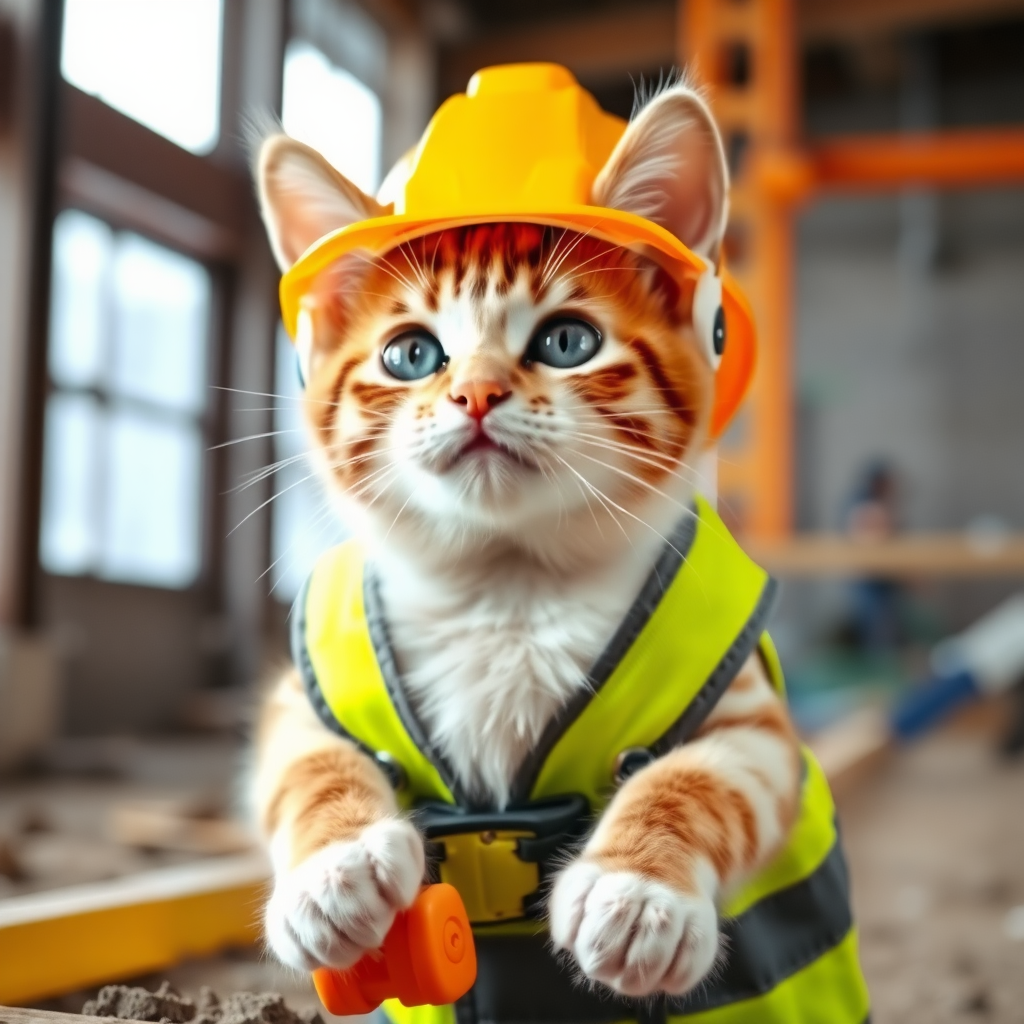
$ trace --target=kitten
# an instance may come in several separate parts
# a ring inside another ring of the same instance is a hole
[[[712,360],[691,326],[692,292],[646,257],[581,233],[523,224],[489,224],[445,230],[407,243],[376,259],[347,256],[323,272],[301,311],[297,343],[307,382],[305,409],[319,467],[373,562],[398,670],[434,747],[446,757],[463,788],[482,804],[503,807],[516,770],[557,711],[587,684],[587,672],[632,604],[693,494],[695,461],[707,445],[713,386]],[[779,849],[795,817],[800,785],[799,744],[757,653],[750,657],[693,739],[636,774],[620,788],[579,856],[560,873],[547,905],[552,937],[589,977],[627,995],[687,992],[708,973],[719,951],[717,901]],[[345,966],[381,943],[397,911],[411,903],[424,875],[424,846],[374,762],[320,723],[294,670],[281,680],[262,709],[253,796],[271,850],[276,880],[265,918],[271,949],[294,967]],[[593,186],[592,202],[654,219],[711,263],[717,262],[726,219],[727,174],[719,135],[702,100],[682,84],[658,94],[635,118]],[[284,269],[329,230],[388,212],[302,144],[276,135],[262,147],[258,169],[261,203],[275,254]]]

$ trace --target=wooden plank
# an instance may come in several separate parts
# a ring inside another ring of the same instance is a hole
[[[111,1017],[91,1017],[84,1014],[61,1014],[51,1010],[32,1010],[27,1007],[0,1007],[0,1024],[111,1024]],[[126,1024],[141,1024],[126,1018],[118,1018]]]
[[[0,1024],[111,1024],[111,1018],[33,1009],[20,1007],[0,1006]],[[136,1024],[136,1022],[123,1019],[125,1024]]]
[[[27,1002],[165,967],[186,957],[208,955],[231,945],[250,945],[259,938],[259,918],[270,868],[262,854],[214,859],[135,875],[101,883],[67,888],[0,900],[0,1001]]]
[[[810,737],[807,742],[822,768],[836,801],[841,802],[869,774],[884,763],[895,748],[886,713],[881,707],[869,707],[853,713]]]
[[[902,535],[891,540],[871,541],[856,541],[839,534],[804,535],[778,541],[747,540],[744,546],[753,559],[774,574],[783,576],[824,577],[847,576],[875,576],[920,578],[937,577],[1024,577],[1024,535],[973,537],[967,534],[937,534]]]
[[[565,65],[578,77],[591,80],[673,66],[676,61],[676,17],[673,5],[647,3],[578,17],[553,19],[488,33],[442,51],[440,72],[441,96],[464,90],[471,75],[485,66],[520,61],[552,61]]]

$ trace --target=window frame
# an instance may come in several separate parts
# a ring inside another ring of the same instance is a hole
[[[53,397],[57,395],[84,396],[95,402],[103,419],[108,420],[114,410],[118,408],[136,411],[152,422],[188,424],[197,428],[201,439],[198,485],[200,500],[198,512],[197,563],[196,573],[190,582],[182,586],[112,578],[93,569],[82,572],[53,573],[41,563],[42,510],[40,516],[40,541],[37,556],[41,571],[54,575],[97,580],[105,584],[133,586],[187,593],[204,590],[211,583],[216,545],[212,525],[216,500],[215,446],[220,442],[222,418],[218,414],[218,386],[223,360],[222,347],[223,329],[218,330],[224,283],[218,283],[215,267],[189,253],[147,235],[132,226],[118,226],[96,213],[65,201],[59,207],[53,223],[66,211],[81,212],[99,220],[110,228],[115,239],[120,235],[133,234],[198,263],[208,275],[210,284],[209,302],[204,327],[204,387],[206,391],[201,409],[197,412],[171,409],[145,399],[119,395],[104,382],[87,385],[64,385],[55,380],[50,370],[49,337],[43,394],[43,416],[45,421]],[[104,445],[98,456],[99,472],[106,477],[109,466],[110,447]],[[44,436],[42,454],[45,461],[46,453]]]

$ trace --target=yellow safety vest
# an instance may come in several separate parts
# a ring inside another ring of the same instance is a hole
[[[694,513],[681,520],[637,600],[589,674],[592,685],[562,710],[518,773],[508,811],[473,807],[437,750],[433,750],[405,695],[392,655],[374,576],[357,544],[346,543],[323,554],[299,597],[293,617],[293,652],[313,705],[325,723],[376,759],[396,787],[399,803],[417,814],[440,857],[439,875],[459,888],[474,926],[480,966],[477,983],[465,1006],[405,1008],[393,1001],[384,1006],[398,1024],[458,1024],[464,1021],[573,1021],[599,1024],[652,1019],[651,1005],[599,995],[577,985],[547,949],[539,893],[561,842],[577,838],[613,796],[617,780],[692,736],[752,651],[759,648],[776,687],[783,693],[782,668],[764,628],[774,589],[774,582],[744,554],[706,501],[697,498]],[[846,870],[827,781],[810,752],[805,750],[801,811],[783,851],[721,906],[726,962],[713,976],[684,997],[667,997],[653,1016],[699,1024],[863,1024],[870,1011],[849,904]]]

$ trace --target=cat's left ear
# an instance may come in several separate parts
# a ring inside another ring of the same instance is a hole
[[[680,82],[657,95],[633,119],[593,184],[591,201],[596,205],[618,209],[642,216],[664,227],[690,249],[717,265],[728,214],[728,171],[722,140],[706,103],[694,90]]]

